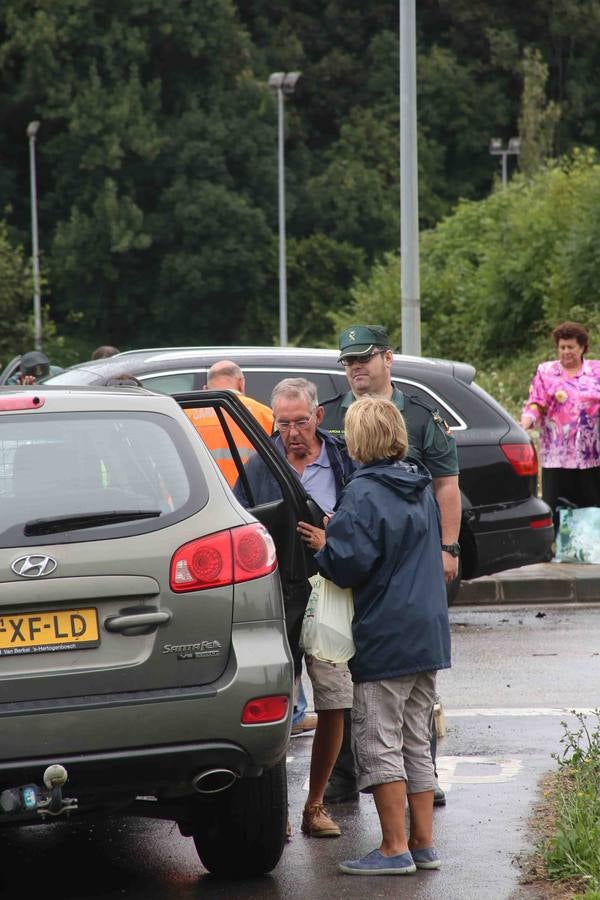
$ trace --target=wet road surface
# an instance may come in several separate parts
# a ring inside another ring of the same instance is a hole
[[[438,772],[447,796],[447,806],[435,810],[434,835],[443,863],[442,870],[401,877],[356,878],[337,873],[338,860],[363,854],[378,845],[380,832],[372,798],[364,796],[355,804],[331,807],[331,812],[344,831],[340,839],[319,840],[306,838],[299,830],[311,749],[311,734],[291,739],[288,764],[291,819],[294,833],[272,875],[240,882],[215,881],[200,865],[191,839],[182,837],[172,823],[122,818],[92,823],[64,822],[49,827],[2,831],[0,890],[9,899],[51,890],[63,900],[110,900],[123,897],[144,900],[181,900],[185,898],[226,898],[308,900],[315,898],[407,898],[411,900],[508,900],[530,896],[519,886],[520,862],[531,847],[527,822],[538,794],[538,779],[556,766],[551,755],[559,750],[563,720],[574,724],[569,708],[590,709],[598,703],[597,687],[600,682],[600,608],[588,607],[452,608],[454,668],[440,674],[438,686],[444,709],[447,732],[438,745]]]

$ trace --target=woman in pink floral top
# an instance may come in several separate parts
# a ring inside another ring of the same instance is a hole
[[[531,383],[528,400],[523,408],[521,423],[524,428],[540,427],[540,452],[542,468],[542,492],[545,500],[555,512],[559,497],[563,498],[580,507],[600,506],[600,361],[583,359],[588,347],[588,333],[584,327],[575,322],[564,322],[553,330],[552,335],[557,349],[558,359],[540,364]]]

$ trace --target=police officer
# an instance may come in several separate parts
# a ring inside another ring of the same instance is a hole
[[[432,476],[432,483],[441,518],[441,551],[446,584],[450,583],[458,575],[458,558],[460,551],[458,540],[461,517],[461,501],[458,483],[458,461],[455,441],[438,411],[420,398],[408,396],[391,383],[391,371],[393,354],[387,333],[381,325],[357,325],[346,328],[339,337],[340,362],[345,369],[350,391],[323,403],[325,414],[322,426],[333,434],[342,435],[345,412],[355,399],[363,395],[380,396],[392,401],[404,417],[408,432],[409,447],[406,459],[427,466]],[[353,798],[356,794],[349,750],[349,727],[347,727],[343,746],[325,794],[325,801],[329,803]],[[434,803],[439,806],[445,803],[444,792],[437,786]],[[432,753],[435,762],[435,730],[432,713]]]

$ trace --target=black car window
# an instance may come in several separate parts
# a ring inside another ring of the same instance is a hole
[[[337,376],[333,373],[318,371],[311,371],[307,369],[277,369],[261,370],[249,368],[244,368],[245,380],[245,390],[247,395],[267,404],[270,404],[271,393],[276,384],[284,378],[305,378],[316,385],[318,396],[320,401],[328,399],[338,394],[340,390],[339,383],[345,391],[347,383],[343,371]]]
[[[395,385],[407,395],[416,397],[428,404],[437,408],[443,418],[452,429],[463,429],[465,424],[438,395],[427,390],[423,387],[412,381],[405,381],[398,378],[391,379]]]

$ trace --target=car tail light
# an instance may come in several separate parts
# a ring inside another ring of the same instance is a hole
[[[502,450],[515,471],[520,476],[536,476],[538,472],[538,463],[536,450],[532,443],[525,443],[511,444],[507,443],[500,446]]]
[[[234,558],[234,582],[242,582],[270,573],[276,566],[276,555],[275,546],[270,534],[263,525],[257,524],[237,528],[232,531]]]
[[[171,559],[170,586],[174,592],[196,591],[243,582],[263,576],[274,570],[277,564],[274,542],[268,532],[260,522],[218,532],[188,543],[179,548]]]
[[[250,725],[255,724],[261,724],[283,720],[287,716],[288,708],[288,697],[284,695],[257,698],[246,703],[243,710],[241,720],[242,724]]]
[[[551,516],[550,516],[539,519],[531,520],[529,524],[531,528],[544,528],[548,527],[553,526],[553,520]]]

